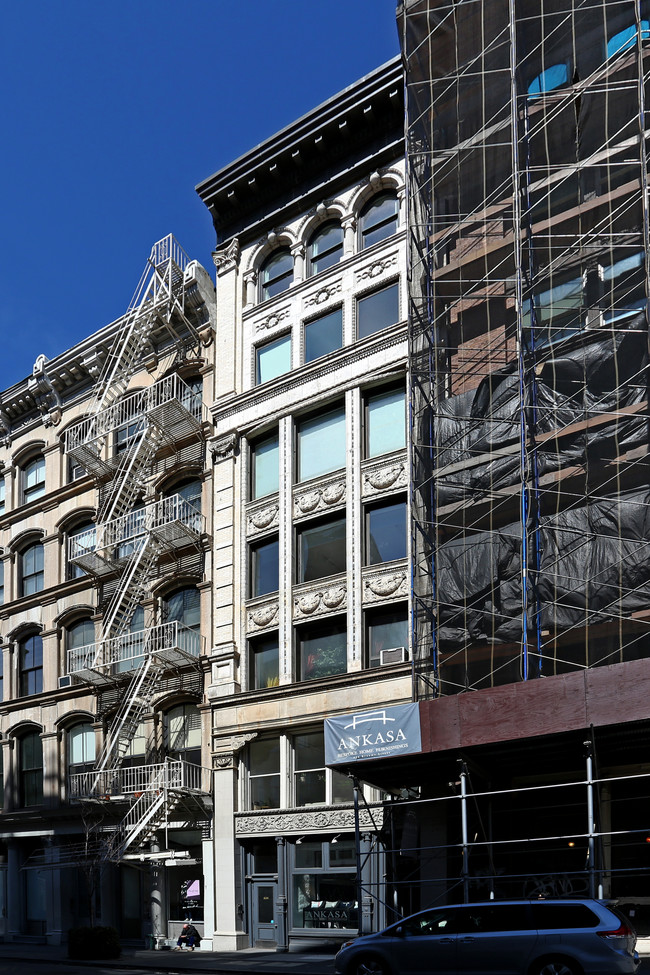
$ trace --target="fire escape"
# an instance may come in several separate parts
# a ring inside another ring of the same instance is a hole
[[[98,642],[68,651],[66,680],[85,683],[116,707],[93,771],[73,775],[69,785],[71,798],[93,801],[121,800],[129,807],[107,845],[111,859],[120,860],[134,843],[144,844],[171,815],[204,818],[209,809],[210,771],[182,761],[169,761],[132,768],[123,765],[144,715],[151,712],[153,700],[163,681],[191,668],[200,673],[201,634],[176,621],[133,630],[134,615],[163,564],[192,549],[199,553],[206,522],[199,510],[179,494],[146,504],[141,503],[159,452],[173,453],[180,444],[202,438],[203,405],[199,396],[176,374],[168,374],[144,389],[128,392],[130,380],[154,347],[167,346],[181,362],[200,342],[200,330],[207,325],[212,298],[208,276],[195,262],[191,262],[170,235],[154,245],[143,275],[105,362],[87,416],[66,432],[65,453],[94,479],[98,490],[97,527],[69,539],[68,560],[92,576],[101,590],[102,624]]]

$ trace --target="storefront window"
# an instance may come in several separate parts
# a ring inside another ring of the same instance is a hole
[[[358,929],[358,909],[355,866],[356,861],[353,837],[339,837],[332,840],[305,840],[295,844],[292,883],[292,924],[295,929]]]
[[[195,862],[179,866],[166,868],[166,875],[169,892],[169,918],[175,921],[204,921],[204,906],[203,897],[204,893],[201,860],[201,844],[199,831],[191,830],[169,830],[169,848],[189,851],[191,860]]]

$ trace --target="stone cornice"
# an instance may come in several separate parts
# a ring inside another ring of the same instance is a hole
[[[309,832],[333,832],[352,831],[355,827],[354,810],[352,806],[335,805],[314,809],[267,810],[235,813],[235,826],[236,834],[241,836],[254,834],[296,836]],[[368,808],[364,805],[359,810],[359,825],[364,830],[380,829],[383,824],[383,806],[373,804]]]

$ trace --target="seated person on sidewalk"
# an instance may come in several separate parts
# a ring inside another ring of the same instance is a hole
[[[175,950],[182,950],[183,946],[187,946],[192,950],[200,944],[200,935],[196,928],[191,924],[185,923],[177,941],[177,945]]]

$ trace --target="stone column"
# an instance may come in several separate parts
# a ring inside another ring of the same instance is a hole
[[[305,249],[303,243],[296,243],[291,248],[291,252],[294,262],[294,274],[293,283],[297,284],[303,281],[305,277]]]
[[[341,222],[344,233],[344,258],[351,256],[355,251],[355,245],[357,224],[354,215],[348,215],[343,218]]]
[[[289,950],[287,917],[288,911],[288,903],[286,857],[286,848],[285,837],[276,837],[277,849],[277,856],[278,878],[276,910],[277,928],[277,952],[285,953]]]
[[[151,866],[150,891],[150,905],[151,933],[154,939],[167,936],[166,918],[164,912],[165,896],[165,867],[160,863],[152,862]],[[150,853],[156,853],[160,851],[160,843],[154,838],[150,844]]]

